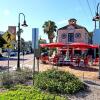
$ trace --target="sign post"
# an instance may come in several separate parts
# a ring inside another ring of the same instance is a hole
[[[8,48],[8,74],[9,72],[9,60],[10,52],[10,48],[14,48],[13,47],[11,43],[11,41],[15,38],[14,35],[7,31],[7,32],[4,33],[2,37],[2,38],[8,43],[3,45],[5,46],[3,47]]]
[[[95,44],[99,44],[98,52],[99,58],[99,70],[98,75],[99,73],[98,77],[100,80],[100,38],[99,40],[100,34],[100,29],[95,29],[93,35],[93,41]],[[96,53],[96,52],[95,51],[95,53]]]
[[[98,78],[100,79],[100,44],[99,46],[99,51],[98,49],[99,55],[99,74]]]
[[[36,53],[36,49],[38,49],[38,39],[39,29],[37,28],[32,28],[32,47],[34,51],[33,60],[33,86],[34,84],[34,79],[35,67],[35,61]]]
[[[8,47],[8,74],[9,72],[9,61],[10,53],[10,49]]]

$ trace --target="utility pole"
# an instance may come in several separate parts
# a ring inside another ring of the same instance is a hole
[[[100,31],[100,14],[98,10],[99,10],[99,7],[100,3],[98,3],[97,6],[96,16],[93,18],[93,21],[95,21],[95,31],[97,28],[97,22],[99,22],[98,25],[99,23],[98,27]],[[98,50],[99,58],[99,73],[98,77],[100,80],[100,43],[99,46]],[[99,32],[99,34],[100,34],[100,33]]]

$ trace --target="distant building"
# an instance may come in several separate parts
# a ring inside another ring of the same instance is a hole
[[[58,35],[57,42],[62,42],[66,44],[68,43],[79,42],[89,43],[89,34],[87,33],[89,33],[85,27],[78,25],[77,24],[77,20],[73,18],[74,19],[69,19],[68,21],[68,25],[65,26],[58,29],[57,33]]]
[[[1,36],[3,34],[5,33],[2,31],[0,31]]]

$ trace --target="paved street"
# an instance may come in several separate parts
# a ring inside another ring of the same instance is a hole
[[[68,71],[74,74],[79,77],[88,78],[93,79],[97,79],[98,75],[98,66],[91,66],[87,68],[81,67],[83,68],[79,68],[68,66],[59,66],[58,68],[61,70]],[[22,67],[27,67],[32,69],[33,65],[33,56],[35,55],[31,54],[27,54],[29,55],[25,55],[24,58],[21,54],[20,59],[21,68]],[[14,70],[17,66],[17,57],[11,57],[9,61],[9,64],[10,68],[14,68]],[[58,66],[54,66],[49,64],[44,64],[40,62],[39,65],[40,63],[40,69],[39,67],[40,71],[42,71],[47,69],[51,69],[52,67],[56,67]],[[3,67],[7,67],[8,65],[8,59],[6,58],[2,58],[4,59],[0,59],[0,66]],[[90,70],[94,68],[91,67],[95,67],[95,70]],[[37,67],[37,63],[36,61],[36,65]]]
[[[21,54],[20,58],[20,62],[21,66],[26,65],[28,62],[28,65],[30,61],[32,64],[33,58],[33,54],[28,54],[30,55],[25,55],[24,58]],[[9,67],[14,68],[16,68],[17,64],[17,56],[15,57],[10,57],[9,60]],[[0,60],[0,66],[6,67],[7,65],[8,67],[8,58],[3,58],[1,59]]]
[[[58,69],[71,72],[72,73],[81,78],[82,80],[83,81],[88,85],[90,86],[90,90],[92,90],[90,92],[86,92],[82,93],[84,92],[81,93],[81,92],[73,96],[69,96],[67,97],[71,98],[71,100],[100,100],[100,95],[99,97],[100,93],[100,81],[96,78],[98,74],[98,72],[96,71],[87,71],[74,68],[72,68],[68,66],[62,66],[60,67],[59,65]],[[33,65],[33,54],[28,54],[30,55],[25,55],[23,59],[23,56],[20,56],[21,60],[20,61],[21,67],[27,67],[32,69]],[[54,66],[55,68],[58,66],[55,66],[47,64],[42,64],[40,61],[39,65],[40,63],[40,67],[39,70],[42,71],[53,68]],[[17,57],[11,57],[10,60],[10,69],[14,68],[14,70],[17,66]],[[7,65],[8,67],[8,62],[7,58],[3,58],[5,59],[0,59],[0,66],[6,67]],[[37,67],[37,62],[36,65]],[[99,66],[94,66],[97,67]],[[37,68],[36,69],[37,71]]]

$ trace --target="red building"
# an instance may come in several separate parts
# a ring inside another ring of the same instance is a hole
[[[67,44],[76,43],[76,42],[89,44],[89,33],[86,28],[77,24],[77,20],[73,18],[74,19],[69,19],[68,21],[68,25],[65,26],[61,28],[59,28],[57,32],[58,34],[57,42],[61,42],[65,44]],[[83,50],[79,48],[69,48],[69,53],[72,54],[77,54],[78,53],[79,54],[84,53],[84,50]]]
[[[77,20],[75,19],[71,19],[69,20],[68,21],[68,25],[67,25],[63,27],[58,29],[57,34],[58,32],[58,36],[57,40],[58,38],[57,42],[62,42],[66,44],[68,43],[79,42],[88,43],[89,41],[89,37],[87,29],[85,27],[78,25],[77,24]]]

